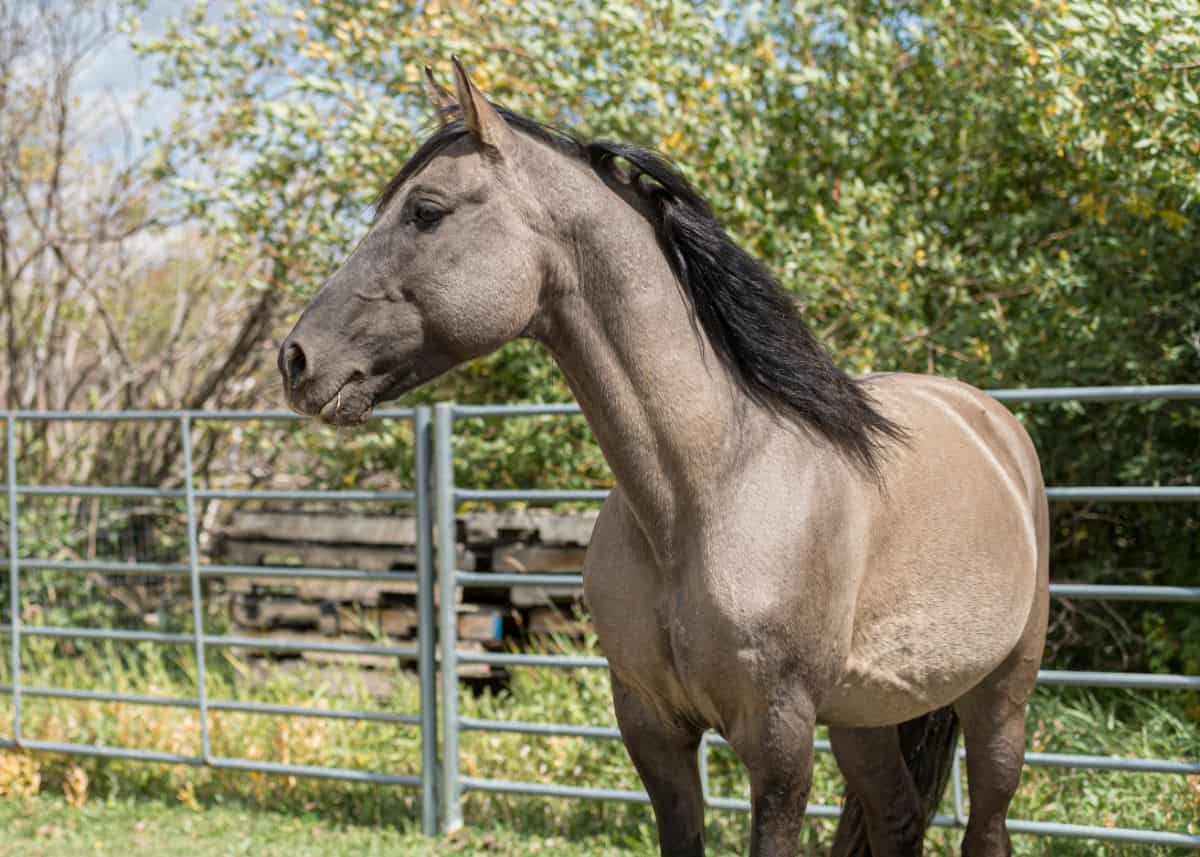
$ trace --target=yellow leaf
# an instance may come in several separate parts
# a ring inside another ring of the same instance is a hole
[[[1161,220],[1172,230],[1178,232],[1182,232],[1187,226],[1189,222],[1186,217],[1173,210],[1160,210],[1158,214]]]
[[[184,786],[179,789],[176,796],[179,802],[185,807],[194,811],[199,811],[201,808],[196,798],[194,782],[188,781]]]
[[[4,797],[24,799],[31,798],[39,792],[41,783],[39,764],[30,754],[17,751],[0,751],[0,797]]]
[[[682,131],[677,130],[661,141],[659,148],[665,152],[673,154],[679,154],[686,150]]]
[[[67,770],[63,783],[63,792],[68,804],[77,809],[82,807],[86,802],[88,793],[89,779],[83,768],[76,764],[72,764]]]

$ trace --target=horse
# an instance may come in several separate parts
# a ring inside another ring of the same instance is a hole
[[[961,847],[968,857],[998,857],[1012,852],[1005,819],[1023,767],[1025,715],[1044,644],[1048,597],[1048,509],[1038,458],[1026,431],[1004,407],[969,385],[933,376],[886,372],[856,378],[837,368],[767,268],[734,243],[698,192],[666,157],[630,144],[586,140],[492,104],[455,58],[453,94],[425,73],[440,123],[380,194],[373,222],[359,244],[308,305],[279,350],[279,366],[291,408],[335,425],[359,425],[376,406],[521,336],[542,343],[560,366],[614,473],[616,485],[600,511],[583,570],[585,596],[608,663],[619,731],[653,805],[662,855],[696,857],[704,853],[704,805],[696,751],[706,729],[721,733],[748,770],[751,790],[751,857],[795,856],[812,780],[815,727],[824,723],[847,788],[833,855],[917,855],[948,778],[961,728],[966,754],[970,811]]]

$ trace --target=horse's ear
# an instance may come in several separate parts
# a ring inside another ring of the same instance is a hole
[[[457,57],[452,58],[457,95],[457,102],[461,106],[466,124],[471,133],[490,155],[502,159],[510,154],[515,146],[515,137],[511,128],[470,79]]]
[[[437,114],[440,123],[443,127],[452,121],[456,112],[460,109],[452,94],[437,82],[430,67],[427,64],[424,68],[425,93]]]

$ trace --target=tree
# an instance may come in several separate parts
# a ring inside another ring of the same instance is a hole
[[[130,8],[127,3],[89,0],[63,4],[31,0],[0,0],[0,330],[4,330],[0,374],[0,400],[5,408],[46,410],[199,407],[254,403],[258,394],[246,381],[273,356],[267,344],[278,316],[278,294],[244,287],[221,289],[216,284],[235,275],[236,269],[213,262],[212,243],[160,193],[128,126],[97,124],[96,115],[122,117],[120,106],[84,86],[89,65],[105,45],[121,36],[117,27]],[[178,426],[166,424],[30,427],[22,446],[23,478],[81,482],[93,479],[154,484],[178,479]]]
[[[294,307],[320,283],[363,229],[372,198],[404,161],[426,117],[419,70],[458,52],[493,98],[521,112],[591,134],[654,145],[679,160],[738,238],[770,263],[847,368],[937,371],[987,387],[1194,381],[1200,366],[1200,245],[1195,201],[1200,174],[1200,5],[1194,0],[939,2],[933,0],[715,4],[646,0],[422,2],[401,9],[371,0],[324,0],[286,10],[264,3],[242,2],[222,21],[209,21],[202,8],[141,48],[164,62],[161,84],[183,95],[197,123],[186,134],[160,138],[156,163],[237,254],[265,255],[272,261],[264,285],[289,292]],[[1194,484],[1195,408],[1123,406],[1104,409],[1104,432],[1096,432],[1097,409],[1045,408],[1021,412],[1040,445],[1049,480],[1062,484]],[[1200,558],[1194,509],[1057,508],[1058,578],[1178,581]],[[590,484],[607,478],[593,447],[576,424],[535,431],[519,424],[490,426],[461,448],[460,479],[471,484]],[[525,342],[456,373],[424,398],[561,400],[568,391],[543,354]],[[351,479],[394,464],[408,451],[383,432],[357,436],[350,455],[327,455],[324,466]],[[1174,630],[1162,647],[1162,663],[1200,662]],[[1129,648],[1131,662],[1150,656],[1137,634],[1111,635]],[[1200,627],[1193,609],[1174,618]],[[1122,621],[1148,622],[1133,609]]]

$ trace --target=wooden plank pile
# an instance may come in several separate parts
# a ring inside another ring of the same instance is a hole
[[[240,635],[320,642],[401,642],[415,640],[417,633],[416,584],[410,581],[283,578],[272,576],[230,576],[225,579],[232,620]],[[339,569],[383,572],[415,570],[417,527],[412,516],[345,515],[329,512],[239,510],[218,534],[210,553],[213,562],[228,565]],[[516,573],[579,572],[597,512],[555,513],[544,510],[514,509],[463,514],[457,521],[456,560],[459,570]],[[468,587],[457,592],[459,650],[497,650],[530,636],[549,634],[580,636],[587,630],[576,616],[582,593],[579,587],[520,586],[516,587]],[[305,652],[304,659],[379,668],[394,667],[396,659],[384,655]],[[495,674],[485,666],[462,667],[463,675],[486,676]]]

